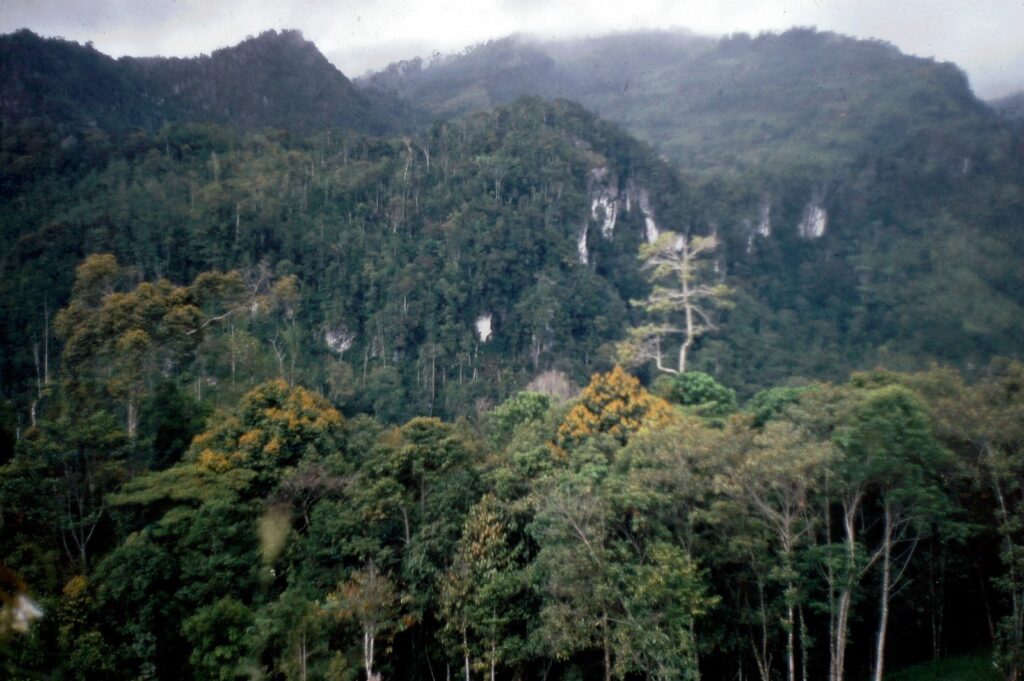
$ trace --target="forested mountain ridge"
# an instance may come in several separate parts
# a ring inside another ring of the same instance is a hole
[[[704,100],[714,135],[680,145],[695,155],[672,161],[574,101],[524,97],[383,138],[329,122],[333,101],[356,102],[323,61],[296,33],[268,34],[199,60],[109,60],[84,47],[15,34],[43,51],[5,74],[23,86],[0,131],[0,675],[12,679],[259,679],[274,681],[472,678],[560,680],[884,679],[895,667],[979,649],[985,681],[1018,681],[1024,673],[1024,369],[1018,360],[1024,327],[1024,146],[1018,133],[970,97],[956,71],[903,57],[884,45],[855,42],[895,91],[843,127],[792,65],[850,48],[845,38],[799,30],[759,39],[652,36],[635,58],[704,58],[711,78],[732,58],[761,77],[759,96]],[[543,82],[557,58],[504,43],[509,98],[521,82]],[[252,90],[208,85],[266,58]],[[63,71],[97,76],[115,96],[84,92],[61,81]],[[266,94],[277,83],[311,104],[310,115]],[[476,97],[470,75],[433,91]],[[310,80],[289,81],[295,63],[308,66]],[[751,132],[772,134],[746,152]],[[768,124],[757,102],[781,112]]]
[[[771,366],[752,357],[775,356],[796,344],[804,348],[771,381],[787,373],[821,375],[840,358],[854,359],[845,368],[881,363],[908,367],[924,356],[962,363],[966,354],[1011,353],[1021,326],[1014,261],[1019,258],[1024,152],[1019,133],[973,95],[963,73],[953,65],[905,55],[889,44],[800,28],[781,33],[711,39],[682,32],[641,32],[575,40],[543,41],[516,35],[426,63],[416,60],[398,63],[366,79],[447,115],[500,102],[523,93],[559,93],[616,122],[671,160],[690,187],[705,223],[720,230],[722,265],[753,297],[741,300],[727,324],[735,342],[739,318],[756,319],[752,332],[709,365],[720,377],[733,360],[747,365],[727,372],[735,385],[753,366]],[[943,300],[961,301],[963,291],[973,302],[951,315]],[[991,345],[994,326],[1005,330],[999,351]]]
[[[1002,116],[1016,122],[1017,125],[1021,125],[1024,120],[1024,91],[1021,91],[988,101],[989,106]]]
[[[62,306],[75,262],[89,253],[110,252],[138,278],[186,283],[204,272],[238,270],[260,290],[276,279],[292,277],[297,287],[292,314],[258,330],[243,318],[209,329],[215,336],[245,324],[256,350],[239,391],[285,367],[297,382],[320,385],[357,378],[358,398],[336,394],[391,421],[417,414],[457,414],[472,409],[476,401],[500,399],[546,369],[559,368],[582,380],[610,355],[602,346],[619,338],[627,317],[626,302],[647,289],[635,255],[649,219],[666,224],[701,224],[684,199],[688,193],[668,166],[645,147],[573,104],[524,100],[511,107],[434,126],[427,135],[385,141],[325,134],[299,142],[262,135],[237,136],[218,127],[182,126],[103,147],[104,164],[80,177],[44,175],[3,208],[3,319],[4,375],[30,377],[34,372],[34,344],[43,342],[46,306]],[[227,386],[228,354],[178,368],[195,380]],[[634,204],[615,216],[594,202],[619,188]]]
[[[265,269],[298,277],[303,295],[301,355],[320,356],[327,327],[343,323],[357,339],[344,358],[367,382],[375,368],[383,392],[360,391],[362,409],[379,399],[382,414],[462,413],[478,398],[496,399],[548,367],[568,371],[577,382],[612,359],[612,347],[641,316],[628,304],[648,290],[633,253],[660,230],[717,235],[716,274],[736,289],[732,308],[717,315],[718,331],[701,340],[695,365],[747,394],[787,378],[842,377],[851,369],[878,364],[910,369],[936,361],[981,367],[994,355],[1016,355],[1022,322],[1019,263],[1024,202],[1019,138],[973,99],[956,71],[903,57],[889,47],[804,30],[777,36],[721,41],[659,33],[634,57],[639,62],[680,50],[721,56],[728,45],[746,60],[759,51],[775,51],[790,70],[758,66],[760,75],[789,73],[799,54],[853,49],[893,59],[893,83],[910,71],[927,75],[916,108],[901,110],[905,133],[843,149],[838,167],[815,154],[829,148],[814,141],[802,161],[767,163],[754,159],[705,167],[668,163],[578,107],[527,102],[438,124],[427,131],[384,142],[336,132],[307,138],[266,130],[254,134],[219,125],[175,124],[153,131],[111,132],[95,126],[65,138],[30,116],[4,128],[2,191],[11,199],[2,208],[5,391],[23,394],[37,373],[36,344],[45,344],[45,316],[65,302],[74,263],[89,253],[110,251],[145,280],[165,276],[182,285],[206,270]],[[291,64],[296,50],[327,71],[322,57],[296,34],[267,34],[202,60],[138,60],[129,70],[167,88],[192,82],[193,112],[200,110],[202,72],[217,80],[225,63],[259,57]],[[529,76],[543,59],[516,41],[501,41],[507,61]],[[494,360],[492,376],[516,376],[509,384],[481,379],[473,366],[471,388],[461,382],[480,349]],[[600,45],[619,45],[618,50],[564,50],[579,59],[606,59],[637,37],[616,36]],[[433,379],[452,390],[436,413],[438,390],[422,374],[428,351]],[[311,362],[308,383],[326,385],[326,364]],[[738,140],[719,135],[718,160],[728,157]],[[872,139],[853,119],[845,121],[851,138]],[[476,326],[490,315],[491,338],[481,344]],[[561,288],[586,292],[558,301]],[[806,79],[779,85],[806,91]],[[741,98],[728,105],[740,116],[745,114]],[[497,47],[484,47],[469,56],[487,57]],[[524,258],[522,243],[542,249]],[[431,251],[443,237],[447,255]],[[408,395],[430,396],[423,406]],[[92,55],[88,48],[54,45]],[[471,73],[491,68],[486,58]]]
[[[518,35],[473,46],[462,53],[427,62],[417,59],[397,63],[363,79],[446,116],[501,104],[523,95],[558,96],[573,100],[615,122],[685,168],[707,172],[801,168],[836,170],[867,154],[876,154],[924,129],[984,121],[987,109],[972,95],[965,76],[955,65],[905,55],[889,44],[803,28],[752,37],[742,33],[717,40],[680,31],[630,32],[593,38],[545,41]]]
[[[156,91],[113,59],[88,46],[57,39],[44,39],[27,30],[23,30],[0,37],[0,102],[0,113],[5,129],[40,118],[73,129],[92,127],[116,130],[135,127],[157,127],[165,121],[164,103]]]
[[[65,135],[95,127],[110,133],[141,128],[155,129],[164,124],[177,122],[226,124],[241,129],[277,128],[302,135],[328,128],[355,130],[375,135],[407,128],[414,118],[411,108],[379,92],[358,88],[297,31],[268,31],[232,47],[220,48],[209,55],[187,58],[110,58],[91,47],[58,39],[40,38],[26,29],[0,37],[0,99],[5,127],[32,120],[59,128]]]
[[[214,122],[244,129],[277,128],[307,135],[328,128],[348,129],[377,135],[396,132],[409,125],[413,118],[412,108],[372,90],[358,88],[329,62],[316,47],[295,30],[268,31],[240,43],[196,58],[122,58],[119,62],[169,98],[177,98],[179,109],[172,120],[194,122]]]

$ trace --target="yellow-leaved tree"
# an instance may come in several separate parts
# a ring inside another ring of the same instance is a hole
[[[211,428],[194,439],[189,457],[201,467],[216,471],[242,466],[257,470],[278,468],[293,465],[303,458],[313,460],[343,449],[343,417],[326,399],[301,387],[290,387],[281,379],[259,385],[245,395],[237,412],[216,420]]]
[[[596,434],[608,434],[624,445],[632,434],[646,427],[656,427],[668,424],[672,419],[675,412],[669,403],[645,390],[637,379],[623,370],[619,365],[607,373],[595,374],[559,427],[553,445],[556,454],[563,454]]]

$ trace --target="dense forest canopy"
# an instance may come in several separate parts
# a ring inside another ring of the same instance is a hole
[[[914,662],[980,651],[992,679],[1024,676],[1022,392],[1024,141],[1008,107],[995,111],[975,99],[956,67],[904,56],[891,46],[798,28],[783,34],[712,39],[681,33],[629,34],[557,43],[513,37],[426,64],[412,60],[352,83],[296,31],[270,32],[196,59],[110,59],[92,48],[23,31],[0,38],[0,669],[5,678],[386,679],[868,679]]]

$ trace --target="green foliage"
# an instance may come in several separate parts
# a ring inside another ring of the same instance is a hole
[[[321,129],[326,124],[382,131],[405,114],[385,94],[356,91],[295,33],[264,35],[200,60],[109,60],[91,50],[22,33],[0,38],[0,61],[27,79],[15,102],[41,115],[0,121],[0,553],[46,613],[26,634],[0,641],[4,678],[439,678],[456,661],[494,677],[711,679],[823,677],[848,650],[846,679],[870,663],[867,642],[881,603],[889,603],[903,661],[938,655],[996,619],[996,664],[1007,677],[1019,673],[1022,657],[1024,370],[1012,361],[961,377],[955,370],[856,373],[844,386],[810,382],[881,363],[894,369],[919,368],[938,358],[966,368],[1020,350],[1019,140],[973,100],[955,68],[901,56],[888,46],[802,29],[784,34],[711,40],[667,34],[605,38],[589,51],[509,40],[381,78],[446,113],[549,89],[583,97],[684,164],[678,169],[576,104],[528,99],[387,140]],[[616,345],[635,327],[633,351],[654,352],[685,316],[639,319],[668,312],[676,284],[706,286],[712,302],[726,276],[733,294],[710,320],[690,371],[654,383],[675,409],[619,369],[606,373]],[[644,246],[649,218],[687,235],[681,245],[706,249],[700,276],[671,280],[676,234]],[[812,239],[797,228],[813,205],[828,213],[826,233]],[[593,203],[598,193],[616,196],[616,225],[602,231],[609,209]],[[595,376],[576,402],[558,406],[577,382]],[[199,122],[158,125],[160,121],[229,121],[250,132]],[[647,255],[656,280],[645,281],[637,252]],[[828,638],[854,621],[852,643]],[[482,338],[475,324],[489,317],[492,335]]]
[[[149,444],[152,457],[149,467],[153,469],[163,469],[177,463],[188,449],[194,436],[201,432],[208,414],[203,405],[172,383],[166,382],[155,389],[143,402],[140,407],[139,437]]]
[[[543,418],[551,407],[551,400],[548,395],[532,392],[520,392],[489,412],[487,416],[487,426],[492,446],[499,448],[508,443],[514,432],[517,428],[533,424]]]
[[[253,615],[245,605],[230,597],[225,597],[199,610],[183,622],[183,632],[192,650],[189,658],[194,674],[193,678],[214,681],[228,681],[243,676],[237,666],[240,660],[245,658],[245,631],[252,625]]]
[[[440,585],[440,610],[450,642],[449,649],[468,660],[477,660],[479,668],[491,668],[521,661],[526,643],[518,629],[529,618],[523,607],[527,585],[523,573],[519,568],[516,555],[509,543],[509,528],[497,499],[491,495],[485,495],[471,510],[466,519],[451,566],[443,576]]]
[[[703,416],[723,416],[736,409],[736,398],[735,391],[719,383],[712,377],[702,372],[689,371],[685,373],[659,377],[652,388],[654,392],[673,403],[692,408],[693,413]]]
[[[897,670],[885,676],[892,681],[997,681],[1002,678],[997,670],[992,667],[990,656],[980,654],[954,657],[947,659]]]
[[[804,389],[797,387],[779,387],[764,390],[757,393],[746,403],[745,409],[753,415],[755,425],[762,426],[770,419],[782,413],[789,406],[798,402]]]

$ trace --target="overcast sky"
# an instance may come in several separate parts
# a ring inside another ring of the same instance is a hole
[[[516,32],[528,32],[546,37],[594,35],[618,30],[680,27],[711,35],[784,29],[798,24],[890,41],[908,53],[954,62],[965,68],[977,93],[985,98],[1024,88],[1024,0],[267,0],[224,2],[209,0],[0,0],[0,33],[24,27],[44,35],[93,42],[96,48],[113,56],[144,55],[190,56],[236,43],[269,28],[298,28],[350,77],[403,58],[458,51],[467,45]]]

